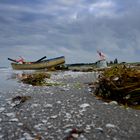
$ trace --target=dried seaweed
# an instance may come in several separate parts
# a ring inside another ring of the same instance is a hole
[[[50,78],[50,74],[46,73],[45,73],[41,72],[43,73],[38,73],[28,74],[25,79],[24,77],[21,81],[26,84],[30,84],[34,86],[41,86],[45,84],[46,83],[45,79],[48,78]]]
[[[19,107],[20,106],[28,100],[31,99],[31,96],[17,96],[13,98],[12,97],[12,102],[15,103],[14,107]]]
[[[140,71],[137,69],[123,65],[119,65],[105,70],[100,76],[97,83],[96,81],[94,84],[95,84],[95,95],[102,97],[103,99],[110,100],[114,100],[121,104],[124,104],[130,106],[139,106],[140,104]]]

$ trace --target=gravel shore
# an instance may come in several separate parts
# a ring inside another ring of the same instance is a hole
[[[125,109],[125,108],[114,103],[106,103],[100,100],[97,100],[95,96],[92,93],[87,83],[93,82],[96,78],[96,74],[93,72],[54,72],[51,78],[51,82],[57,82],[60,84],[57,86],[43,87],[35,87],[28,85],[21,84],[16,87],[16,89],[8,92],[0,92],[0,139],[3,140],[65,140],[66,138],[73,129],[81,130],[84,132],[73,136],[73,140],[140,140],[140,111],[129,108]],[[31,98],[25,102],[19,105],[15,106],[19,102],[12,102],[12,98],[20,95],[31,96]]]

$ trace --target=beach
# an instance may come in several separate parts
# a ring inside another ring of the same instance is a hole
[[[58,85],[50,86],[33,86],[25,84],[19,82],[15,75],[23,72],[13,71],[8,69],[0,70],[1,79],[0,84],[0,139],[5,140],[65,140],[73,129],[81,130],[83,131],[80,135],[75,135],[75,140],[139,140],[140,136],[140,122],[139,124],[140,116],[140,111],[130,108],[126,108],[115,103],[116,102],[107,103],[101,100],[98,100],[94,95],[93,91],[89,87],[89,83],[94,82],[97,77],[97,73],[93,72],[80,72],[64,71],[52,72],[49,81],[50,82],[58,83]],[[17,102],[13,102],[12,99],[17,96],[27,96],[31,98],[25,102],[21,104],[16,106]]]

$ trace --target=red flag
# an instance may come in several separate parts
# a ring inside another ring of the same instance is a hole
[[[100,60],[105,60],[105,56],[102,52],[98,51],[96,52],[99,54]]]

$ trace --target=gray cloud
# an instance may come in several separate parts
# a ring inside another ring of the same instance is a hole
[[[94,62],[98,59],[96,54],[96,50],[100,50],[107,54],[109,60],[117,58],[121,61],[139,61],[140,45],[139,36],[140,38],[140,21],[139,17],[140,9],[140,2],[137,0],[134,1],[130,0],[125,1],[119,0],[115,1],[111,0],[92,0],[94,1],[86,0],[73,0],[69,1],[65,0],[54,0],[50,1],[40,0],[35,0],[34,2],[24,1],[15,0],[14,3],[4,0],[0,2],[0,58],[2,61],[0,63],[8,64],[6,58],[9,57],[16,57],[20,55],[33,60],[46,55],[50,58],[62,55],[65,55],[67,63],[82,62]]]

